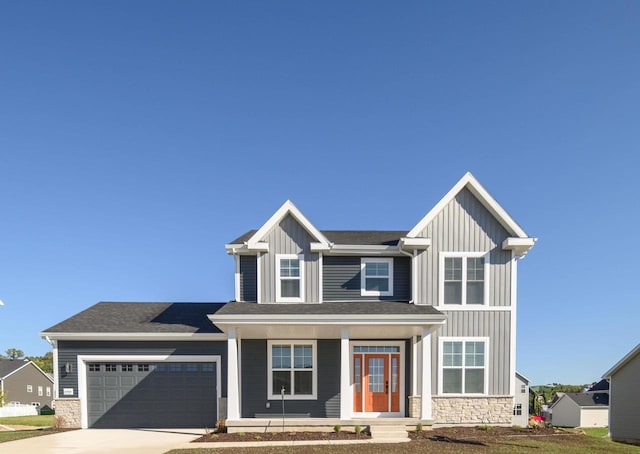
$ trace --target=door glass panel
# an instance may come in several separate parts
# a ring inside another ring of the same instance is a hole
[[[384,358],[369,358],[368,361],[369,383],[369,392],[384,392]]]
[[[354,372],[355,386],[355,392],[359,393],[360,391],[361,393],[361,361],[359,357],[356,357],[355,360]]]
[[[394,393],[398,391],[398,359],[394,357],[392,359],[392,392],[395,392]]]

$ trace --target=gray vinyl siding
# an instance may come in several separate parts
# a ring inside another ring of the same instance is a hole
[[[227,387],[224,379],[227,375],[226,369],[227,343],[223,341],[213,341],[209,342],[201,341],[195,342],[181,341],[177,342],[161,341],[155,342],[99,341],[58,341],[59,397],[78,397],[78,378],[77,355],[221,355],[221,365],[220,370],[216,372],[223,377],[221,395],[226,398]],[[63,395],[63,388],[73,388],[73,395]],[[73,365],[71,373],[66,373],[64,369],[67,362]]]
[[[258,255],[260,276],[260,302],[276,302],[276,265],[276,254],[304,254],[304,302],[319,302],[319,254],[310,252],[310,243],[316,241],[292,216],[287,216],[262,239],[269,244],[269,252]]]
[[[323,256],[323,299],[327,301],[360,300],[379,300],[408,301],[411,297],[411,260],[407,257],[395,257],[393,264],[393,287],[394,295],[377,297],[373,296],[361,296],[361,257],[355,256]]]
[[[451,201],[418,236],[431,238],[432,245],[425,251],[418,254],[417,267],[418,282],[416,300],[420,304],[438,305],[439,277],[439,252],[490,252],[489,290],[490,306],[509,306],[511,290],[511,251],[502,250],[501,244],[509,235],[505,229],[468,189],[464,189]]]
[[[638,391],[638,377],[640,377],[640,354],[638,354],[611,377],[610,396],[610,431],[611,435],[614,440],[635,440],[635,443],[640,443],[640,424],[638,424],[638,410],[640,407],[640,394]]]
[[[322,418],[339,418],[340,414],[340,345],[339,340],[317,340],[317,400],[285,400],[285,414],[307,414],[311,417]],[[241,417],[252,418],[257,415],[271,415],[277,417],[282,415],[282,400],[271,401],[268,400],[267,379],[268,369],[267,340],[250,340],[244,339],[241,345]],[[268,401],[271,407],[265,408]]]
[[[4,399],[5,403],[14,402],[19,402],[22,404],[29,404],[32,402],[40,402],[41,406],[47,405],[51,406],[53,396],[54,384],[33,365],[29,364],[10,375],[4,381]],[[43,393],[41,397],[38,394],[38,386],[42,386]],[[49,387],[51,392],[50,396],[46,396],[46,388]],[[32,385],[32,392],[27,392],[27,385]]]
[[[484,311],[444,311],[447,316],[447,323],[433,333],[432,338],[432,391],[435,396],[438,392],[438,368],[440,367],[438,350],[440,337],[488,337],[488,384],[488,394],[493,395],[509,395],[510,391],[511,369],[510,364],[511,332],[511,311]]]
[[[256,256],[239,256],[240,264],[240,301],[253,302],[257,301],[257,260]]]

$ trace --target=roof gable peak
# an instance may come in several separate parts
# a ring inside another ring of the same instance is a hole
[[[509,233],[509,234],[519,238],[529,238],[526,233],[511,217],[470,172],[466,172],[463,176],[445,195],[411,230],[407,236],[410,237],[416,237],[440,212],[453,199],[465,188],[469,190]]]
[[[248,240],[247,244],[250,249],[258,247],[265,235],[276,225],[289,215],[293,217],[316,241],[324,245],[329,245],[329,241],[308,219],[293,203],[292,201],[288,199],[283,204]]]

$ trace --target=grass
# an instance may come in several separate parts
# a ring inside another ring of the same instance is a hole
[[[53,433],[54,432],[50,432],[41,430],[23,430],[19,431],[12,431],[0,432],[0,443],[41,436],[46,435]]]
[[[580,428],[580,430],[584,431],[587,436],[598,438],[607,438],[608,436],[608,428]]]
[[[494,440],[479,443],[462,440],[454,442],[439,442],[424,440],[405,443],[385,444],[318,445],[304,446],[304,452],[314,454],[336,454],[340,453],[351,454],[415,454],[429,452],[436,452],[445,454],[456,453],[529,453],[564,454],[600,453],[625,454],[640,454],[640,447],[631,446],[583,435],[565,435],[563,436],[531,437],[499,437]],[[166,454],[296,454],[301,452],[301,446],[268,446],[253,448],[198,448],[182,450],[173,450]]]
[[[50,427],[54,425],[54,415],[35,415],[31,416],[5,417],[0,418],[0,424],[12,426],[11,425],[33,426],[40,427]]]

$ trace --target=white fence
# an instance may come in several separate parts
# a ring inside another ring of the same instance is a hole
[[[0,408],[0,417],[26,416],[39,414],[39,407],[26,404],[9,404]]]

